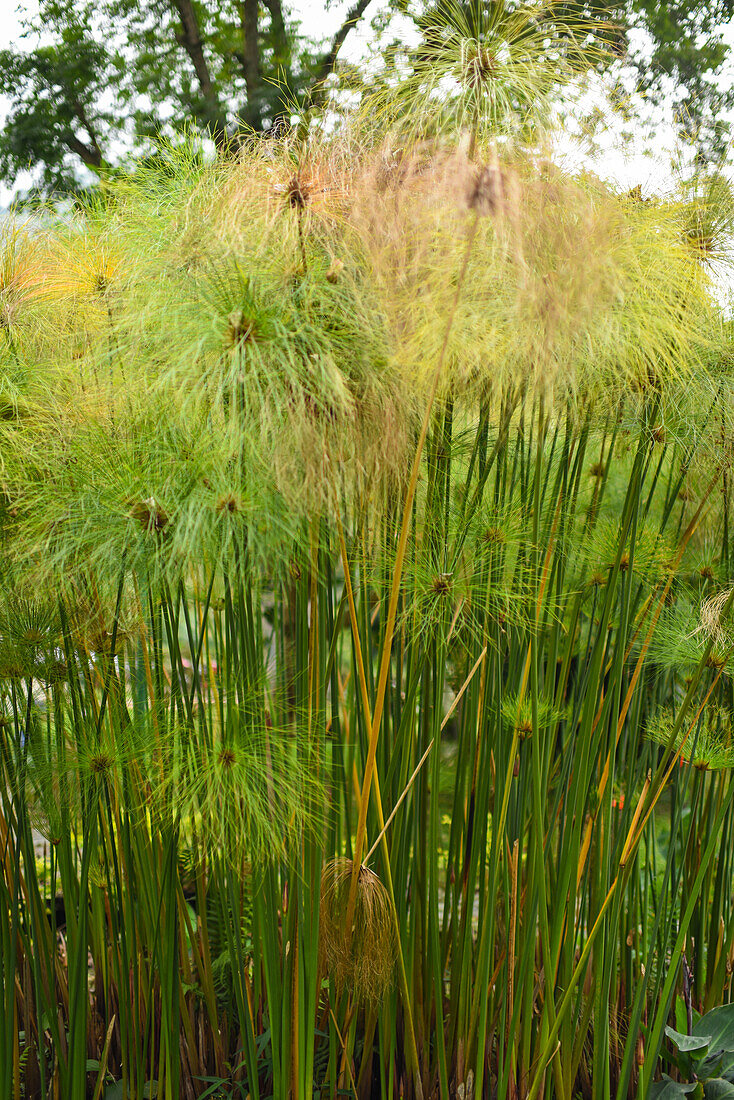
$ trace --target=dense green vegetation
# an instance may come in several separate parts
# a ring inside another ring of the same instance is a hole
[[[435,37],[425,71],[339,125],[257,142],[212,163],[194,143],[158,156],[75,212],[5,226],[0,260],[2,568],[0,592],[0,1095],[4,1098],[285,1097],[646,1098],[663,1069],[675,1089],[693,1068],[664,1038],[673,1024],[684,1052],[698,1014],[730,1001],[734,953],[731,567],[732,345],[714,277],[727,258],[732,196],[715,176],[667,204],[615,193],[593,176],[562,172],[544,151],[544,101],[586,56],[566,25],[557,41],[519,12],[492,53],[485,37]]]

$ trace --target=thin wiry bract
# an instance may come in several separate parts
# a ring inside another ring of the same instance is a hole
[[[685,727],[678,730],[672,742],[672,751],[680,755],[682,762],[690,762],[694,768],[703,771],[717,771],[734,767],[734,741],[730,712],[717,705],[709,705],[704,710],[694,728]],[[674,717],[668,711],[661,711],[653,716],[646,732],[650,739],[662,745],[668,745],[673,735]]]
[[[610,31],[598,19],[594,24],[572,16],[566,6],[547,1],[515,5],[437,0],[417,19],[422,41],[383,73],[377,96],[367,99],[364,111],[374,113],[377,126],[391,126],[407,140],[440,134],[471,133],[471,145],[509,134],[531,137],[550,122],[554,94],[577,73],[584,72],[605,55],[605,39]]]

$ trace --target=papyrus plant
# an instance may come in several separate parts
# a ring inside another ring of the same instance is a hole
[[[432,96],[417,62],[402,109],[390,98],[378,136],[375,117],[249,147],[215,164],[191,150],[165,152],[71,216],[42,219],[3,240],[0,358],[7,412],[0,426],[3,562],[0,598],[0,994],[0,1094],[15,1097],[131,1095],[377,1096],[624,1097],[650,1084],[686,946],[699,1008],[729,997],[734,942],[729,681],[731,350],[690,196],[669,204],[620,195],[591,175],[563,172],[549,156],[522,81],[554,87],[539,58],[545,21],[525,11],[511,25],[464,28],[455,96],[427,127]],[[726,193],[707,196],[706,253],[728,217]],[[517,30],[522,47],[497,49],[503,73],[487,68],[486,37]],[[576,65],[571,27],[555,43]],[[448,67],[458,38],[439,43]]]

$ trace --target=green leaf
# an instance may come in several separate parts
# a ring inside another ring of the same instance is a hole
[[[712,1010],[695,1023],[693,1027],[693,1034],[710,1033],[709,1055],[699,1068],[699,1075],[705,1079],[710,1073],[727,1079],[734,1070],[734,1004],[728,1004]]]
[[[697,1065],[697,1075],[700,1081],[721,1076],[724,1074],[724,1060],[731,1060],[731,1053],[720,1049],[709,1052],[706,1058]]]
[[[697,1083],[691,1083],[687,1084],[674,1081],[663,1073],[662,1081],[654,1082],[651,1087],[648,1094],[648,1100],[676,1100],[693,1092],[697,1087]]]
[[[205,1082],[213,1081],[213,1083],[204,1092],[200,1094],[199,1100],[204,1100],[207,1098],[213,1097],[215,1093],[222,1090],[226,1084],[226,1079],[222,1078],[200,1077],[196,1079]]]
[[[734,1052],[734,1003],[713,1009],[698,1020],[693,1026],[692,1033],[699,1036],[710,1035],[710,1044],[713,1049],[722,1049]]]
[[[685,1034],[678,1031],[669,1026],[665,1026],[665,1033],[674,1044],[678,1050],[684,1053],[691,1053],[704,1052],[708,1049],[712,1036],[708,1035]]]
[[[724,1098],[734,1098],[734,1085],[722,1078],[712,1078],[704,1083],[704,1096],[705,1100],[724,1100]]]

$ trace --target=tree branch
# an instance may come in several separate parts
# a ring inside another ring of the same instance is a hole
[[[220,146],[226,142],[226,128],[224,114],[215,88],[204,52],[202,39],[195,9],[192,0],[172,0],[173,6],[177,12],[181,22],[182,32],[177,38],[185,50],[194,68],[202,96],[207,106],[206,119],[211,129],[214,140]]]
[[[339,51],[350,32],[360,20],[371,0],[357,0],[332,40],[331,46],[321,59],[318,65],[308,92],[308,98],[311,103],[317,102],[323,94],[323,84],[334,69]]]
[[[242,57],[247,97],[247,121],[255,130],[262,129],[262,115],[260,97],[260,65],[258,31],[258,0],[243,0],[240,6],[243,47]]]
[[[289,68],[291,51],[280,0],[263,0],[270,14],[273,36],[276,43],[276,60]]]
[[[77,118],[89,136],[90,141],[90,145],[86,147],[92,160],[85,159],[86,164],[96,167],[100,167],[103,162],[103,155],[94,129],[89,119],[84,105],[79,100],[75,100],[72,104],[72,108]],[[74,138],[82,145],[78,138]]]
[[[83,163],[89,167],[96,169],[102,168],[103,160],[101,152],[95,142],[94,147],[82,142],[72,131],[68,131],[64,136],[65,143],[71,151],[81,159]]]
[[[291,124],[291,116],[296,97],[294,92],[295,84],[293,76],[293,47],[286,28],[281,0],[264,0],[265,6],[270,13],[271,21],[271,32],[274,44],[273,59],[282,87],[274,117],[271,121],[271,131],[275,133],[282,132],[283,128],[288,129]]]

